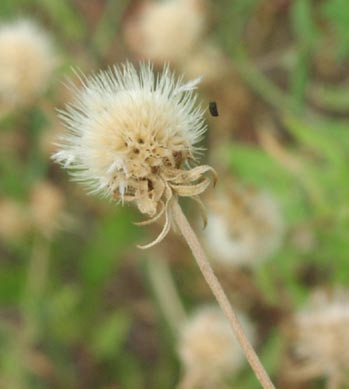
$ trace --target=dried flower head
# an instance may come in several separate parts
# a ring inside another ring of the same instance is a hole
[[[19,20],[17,21],[0,25],[0,104],[19,105],[26,104],[39,95],[46,89],[48,82],[56,63],[54,52],[51,41],[46,32],[41,29],[33,22],[26,20]]]
[[[131,17],[126,21],[125,28],[125,38],[131,50],[142,59],[149,59],[155,62],[161,63],[165,61],[175,62],[183,60],[195,48],[202,38],[205,31],[206,23],[206,8],[203,0],[169,0],[160,2],[156,1],[146,1],[139,9],[135,17]]]
[[[250,267],[256,266],[262,261],[270,256],[279,246],[281,242],[283,233],[283,223],[279,208],[272,197],[268,194],[263,192],[240,187],[234,187],[228,191],[220,194],[217,199],[213,199],[209,204],[208,211],[208,215],[210,222],[207,228],[204,232],[208,250],[212,253],[212,259],[228,264],[240,265]]]
[[[336,290],[331,294],[321,291],[314,293],[311,297],[307,305],[299,312],[294,317],[292,336],[292,346],[294,357],[298,360],[298,364],[294,366],[293,373],[296,377],[305,380],[320,377],[325,377],[333,382],[340,382],[344,380],[349,385],[349,291],[345,290]]]
[[[206,306],[199,309],[187,322],[181,329],[179,342],[178,353],[185,370],[185,374],[182,387],[212,388],[217,386],[227,376],[236,372],[242,367],[245,361],[244,355],[225,317],[218,307],[212,306]],[[249,339],[253,344],[255,337],[254,328],[248,319],[242,314],[238,314],[241,323]]]
[[[134,202],[142,213],[151,218],[142,224],[154,222],[165,212],[166,221],[162,232],[153,244],[161,240],[172,226],[169,215],[171,199],[175,196],[198,196],[209,186],[209,179],[203,176],[206,172],[214,170],[208,166],[192,167],[200,149],[195,146],[205,131],[202,108],[195,107],[196,97],[193,92],[199,81],[198,79],[184,84],[171,73],[167,66],[156,78],[150,65],[141,64],[139,74],[133,65],[126,63],[120,68],[115,67],[91,77],[82,77],[83,88],[75,90],[75,101],[66,107],[60,116],[68,132],[61,140],[58,151],[52,158],[67,168],[71,168],[76,179],[87,183],[92,192],[99,193],[122,202]]]

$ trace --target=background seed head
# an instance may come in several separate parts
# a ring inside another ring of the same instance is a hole
[[[273,198],[268,193],[241,187],[233,187],[221,193],[208,204],[208,217],[210,222],[204,232],[205,240],[207,247],[212,254],[212,259],[225,264],[238,265],[253,267],[273,254],[280,245],[282,241],[284,228],[282,216],[278,205]]]
[[[183,61],[187,55],[191,53],[202,39],[206,29],[206,6],[204,1],[200,0],[172,0],[161,2],[145,2],[140,8],[136,17],[134,17],[127,22],[124,29],[126,41],[131,50],[142,59],[149,59],[157,63],[161,63],[165,61],[174,62]]]
[[[296,356],[301,362],[302,368],[298,369],[298,374],[308,369],[313,372],[314,376],[323,377],[330,377],[336,375],[346,377],[349,370],[349,290],[338,289],[331,293],[327,293],[323,291],[314,292],[305,307],[294,316],[294,328],[292,342],[292,347]]]
[[[179,356],[182,363],[187,374],[195,375],[202,384],[208,381],[214,383],[220,382],[222,378],[239,370],[243,365],[245,361],[244,355],[225,317],[218,307],[212,306],[206,306],[201,308],[193,314],[181,329],[178,350]],[[250,341],[254,343],[255,337],[254,328],[250,322],[241,312],[238,316],[247,335]]]
[[[57,60],[51,40],[48,34],[32,21],[20,19],[14,22],[0,25],[0,104],[19,105],[29,104],[37,97],[47,89],[49,80],[55,67]]]

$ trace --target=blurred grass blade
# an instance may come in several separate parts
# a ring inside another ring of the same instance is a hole
[[[63,33],[64,39],[68,42],[83,42],[86,35],[86,27],[81,17],[73,7],[72,1],[67,0],[40,0],[41,7],[47,14],[57,29]]]

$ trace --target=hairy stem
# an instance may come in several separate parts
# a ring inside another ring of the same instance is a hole
[[[250,365],[259,381],[264,389],[276,389],[264,368],[251,344],[246,336],[238,319],[222,287],[215,274],[195,233],[191,227],[177,200],[174,200],[172,209],[174,218],[179,230],[183,236],[191,250],[196,261],[206,281],[229,322],[243,350]]]

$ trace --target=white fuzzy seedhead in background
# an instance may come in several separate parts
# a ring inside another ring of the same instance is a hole
[[[49,80],[56,65],[57,61],[51,40],[48,34],[33,22],[21,19],[11,23],[0,24],[0,105],[8,105],[12,106],[30,104],[33,100],[46,90],[48,86]]]
[[[136,15],[125,22],[124,29],[125,40],[131,50],[138,58],[150,60],[160,64],[167,61],[173,63],[183,62],[197,47],[203,38],[207,27],[207,6],[206,1],[200,0],[170,0],[168,1],[147,1],[141,2]]]
[[[251,190],[237,186],[219,194],[217,198],[209,202],[208,211],[208,215],[210,222],[204,233],[206,245],[211,254],[212,260],[228,265],[249,267],[252,268],[256,266],[273,254],[281,244],[284,230],[284,224],[280,209],[276,201],[268,193],[256,190]]]
[[[178,347],[179,356],[185,370],[182,388],[190,387],[207,388],[220,387],[219,384],[228,376],[236,372],[244,365],[245,361],[244,355],[227,320],[218,307],[212,306],[205,306],[196,311],[181,328]],[[253,343],[255,339],[255,332],[251,323],[243,314],[239,314],[239,318],[244,329],[250,341]]]
[[[340,388],[343,383],[349,384],[349,291],[338,289],[331,293],[324,291],[320,291],[314,292],[306,305],[302,310],[295,314],[292,322],[291,343],[294,358],[298,359],[298,362],[290,372],[295,378],[306,380],[321,377],[325,377],[334,385],[335,381]]]

